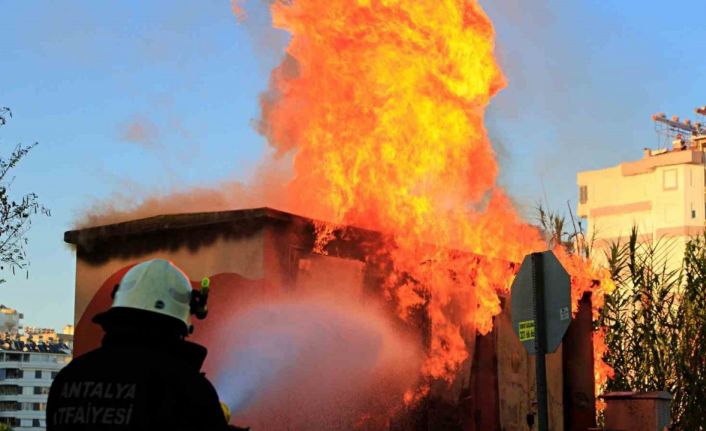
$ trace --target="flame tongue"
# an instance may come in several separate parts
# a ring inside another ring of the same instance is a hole
[[[484,109],[492,94],[502,86],[503,80],[493,57],[492,26],[478,6],[466,1],[396,1],[297,1],[287,4],[276,2],[272,7],[275,24],[290,31],[293,37],[287,51],[291,58],[274,75],[274,86],[280,98],[264,107],[264,122],[271,144],[283,153],[296,147],[296,177],[291,185],[294,206],[315,213],[325,219],[368,226],[394,233],[415,229],[417,234],[435,234],[432,221],[466,204],[478,202],[494,183],[497,166],[482,123]]]
[[[460,329],[464,324],[486,333],[492,326],[492,316],[499,312],[498,290],[506,289],[512,275],[506,265],[476,258],[470,254],[451,256],[449,250],[456,249],[517,261],[538,243],[537,233],[521,223],[504,194],[494,188],[498,167],[483,124],[484,111],[492,96],[505,84],[494,57],[494,33],[492,25],[475,0],[311,0],[279,1],[272,4],[273,24],[292,33],[286,60],[272,73],[272,97],[263,99],[262,131],[280,154],[295,151],[295,176],[289,186],[290,208],[306,215],[343,224],[363,226],[391,234],[396,239],[389,251],[398,274],[406,274],[404,278],[392,277],[387,284],[403,318],[418,306],[426,305],[432,321],[432,341],[425,372],[434,377],[447,379],[468,354]]]

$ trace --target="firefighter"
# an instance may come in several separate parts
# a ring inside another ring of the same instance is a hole
[[[234,428],[229,427],[215,389],[200,370],[207,353],[206,347],[184,340],[192,329],[190,321],[192,313],[205,318],[205,295],[191,287],[189,280],[179,268],[167,260],[155,259],[138,264],[128,271],[113,291],[113,304],[109,310],[94,317],[93,321],[101,326],[105,332],[101,347],[76,358],[61,371],[53,382],[49,394],[46,419],[48,431],[121,430],[226,430]]]

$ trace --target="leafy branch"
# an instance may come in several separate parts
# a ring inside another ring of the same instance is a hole
[[[40,203],[38,195],[34,193],[28,193],[18,197],[14,197],[10,190],[15,179],[9,175],[18,164],[38,143],[29,145],[17,144],[8,157],[0,157],[0,270],[10,269],[14,275],[16,271],[26,269],[30,264],[26,248],[28,244],[27,234],[31,226],[33,216],[38,214],[50,216],[50,210]],[[0,126],[6,125],[8,119],[13,117],[10,108],[4,107],[0,109]],[[0,283],[6,282],[4,279],[0,279]]]

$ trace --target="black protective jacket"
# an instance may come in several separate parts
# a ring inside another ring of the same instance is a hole
[[[200,370],[207,351],[203,346],[176,338],[161,342],[159,337],[149,337],[135,333],[109,333],[103,339],[102,347],[76,358],[60,372],[53,382],[50,391],[47,408],[47,431],[150,430],[219,431],[228,429],[215,389]]]

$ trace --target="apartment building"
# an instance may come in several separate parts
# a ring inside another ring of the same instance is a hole
[[[19,318],[21,314],[9,308],[0,305],[0,315],[12,316],[10,325],[6,325],[3,329],[11,329],[0,334],[0,422],[9,425],[14,431],[37,431],[44,430],[46,426],[45,414],[49,389],[52,381],[60,369],[71,360],[70,336],[53,333],[49,330],[30,329],[24,333],[20,332]]]
[[[593,240],[594,254],[600,260],[612,243],[626,240],[634,225],[639,231],[639,241],[646,242],[660,241],[668,250],[668,265],[676,268],[681,263],[686,242],[693,236],[703,233],[706,219],[706,190],[705,161],[706,137],[699,123],[679,122],[678,118],[668,119],[661,113],[652,118],[657,122],[666,123],[668,131],[674,133],[671,147],[657,150],[645,149],[641,159],[622,163],[603,169],[579,172],[576,177],[579,193],[578,216],[587,219],[587,240]]]

